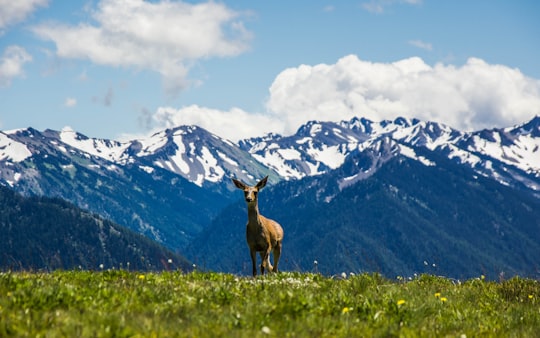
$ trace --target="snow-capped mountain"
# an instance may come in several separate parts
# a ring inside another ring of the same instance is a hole
[[[526,189],[540,197],[540,117],[535,117],[531,121],[514,127],[473,132],[461,132],[439,123],[399,118],[393,121],[376,122],[356,118],[338,123],[328,122],[309,122],[300,128],[296,134],[286,137],[274,134],[239,142],[241,148],[249,152],[259,161],[275,171],[284,179],[297,179],[308,176],[319,175],[340,167],[351,153],[376,150],[381,144],[381,140],[391,141],[395,143],[394,155],[401,155],[415,159],[426,165],[436,165],[436,160],[430,157],[443,156],[472,169],[481,175],[492,178],[503,184]]]
[[[348,154],[368,138],[368,135],[338,123],[311,121],[299,128],[296,134],[286,137],[274,134],[270,134],[265,137],[241,141],[239,144],[241,148],[247,151],[260,162],[277,173],[281,177],[285,179],[299,179],[303,177],[317,175],[339,167],[344,161]]]
[[[92,139],[68,129],[59,132],[50,130],[41,132],[32,128],[24,129],[0,133],[0,183],[26,195],[41,195],[65,199],[84,209],[94,212],[130,228],[174,249],[185,245],[191,237],[198,233],[203,225],[211,219],[228,200],[219,194],[202,188],[174,173],[158,166],[148,167],[142,162],[134,163],[130,160],[129,153],[132,143],[122,143],[113,141]]]
[[[256,161],[247,153],[238,148],[234,143],[210,133],[203,129],[196,126],[183,126],[172,129],[168,129],[153,135],[149,139],[133,141],[122,158],[129,163],[140,163],[150,170],[156,166],[170,171],[183,177],[199,186],[205,186],[223,182],[228,177],[237,177],[248,180],[263,176],[272,173],[265,167]]]
[[[0,132],[0,183],[26,195],[42,195],[62,198],[145,235],[177,251],[192,248],[195,240],[206,236],[214,248],[221,239],[224,252],[229,252],[233,246],[239,253],[245,244],[242,240],[231,244],[231,234],[242,233],[224,226],[244,224],[245,211],[243,202],[236,215],[227,207],[240,198],[228,177],[236,177],[250,183],[268,174],[273,183],[262,196],[264,206],[288,223],[288,231],[304,241],[322,247],[332,239],[319,244],[316,235],[300,236],[314,224],[319,224],[321,233],[332,234],[336,223],[335,212],[343,212],[339,219],[350,219],[344,232],[356,231],[363,240],[402,257],[401,246],[387,247],[384,241],[392,235],[375,238],[358,227],[360,217],[368,219],[361,226],[375,229],[402,224],[422,224],[437,232],[437,222],[444,221],[449,232],[462,220],[467,220],[467,232],[480,224],[486,236],[505,237],[513,227],[525,228],[521,238],[537,232],[536,210],[540,199],[540,116],[514,127],[467,132],[459,131],[439,123],[405,118],[376,122],[361,118],[338,122],[307,122],[292,136],[272,134],[233,143],[196,126],[181,126],[159,132],[147,138],[123,142],[90,138],[70,129],[38,131],[32,128]],[[477,237],[472,229],[467,238],[450,239],[440,230],[451,246]],[[472,205],[484,204],[482,217],[478,218]],[[418,258],[433,251],[435,246],[418,252]],[[388,217],[383,214],[389,202],[394,208]],[[531,246],[532,256],[537,257],[537,244]],[[196,261],[200,253],[196,249],[190,258]],[[445,199],[452,199],[452,209],[447,208]],[[298,224],[307,219],[311,221],[304,228]],[[222,254],[216,250],[216,260],[223,260]],[[342,208],[350,202],[353,208]],[[399,233],[410,230],[400,228]]]
[[[28,173],[13,170],[14,163],[23,162],[36,152],[45,151],[78,152],[89,158],[98,158],[104,160],[108,167],[137,166],[150,174],[158,167],[178,175],[201,187],[211,187],[228,183],[228,177],[234,176],[248,181],[270,174],[272,180],[288,180],[324,174],[340,167],[351,153],[373,150],[385,139],[397,143],[393,153],[413,158],[427,165],[437,165],[430,155],[443,156],[472,169],[481,175],[493,178],[503,184],[527,189],[538,196],[540,192],[540,117],[536,117],[524,124],[513,127],[472,132],[462,132],[439,123],[401,118],[376,122],[361,118],[336,123],[311,121],[300,127],[294,135],[286,136],[272,134],[233,143],[196,126],[182,126],[161,131],[147,138],[123,142],[90,138],[65,127],[61,132],[47,130],[41,133],[32,129],[0,132],[0,178],[12,186]],[[48,141],[46,149],[41,149],[33,138],[38,134],[40,139]],[[104,165],[88,163],[89,166]],[[418,156],[419,149],[424,155]]]

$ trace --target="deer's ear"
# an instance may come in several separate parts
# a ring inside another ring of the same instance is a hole
[[[235,185],[238,189],[240,189],[244,190],[246,187],[246,185],[242,182],[236,179],[232,178],[232,180]]]
[[[265,188],[265,186],[267,182],[268,176],[265,177],[258,182],[256,186],[258,189],[262,189],[264,186]]]

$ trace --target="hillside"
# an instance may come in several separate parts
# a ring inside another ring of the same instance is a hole
[[[334,176],[344,176],[348,163],[341,167],[341,173],[304,179],[295,183],[282,183],[261,192],[259,206],[262,214],[277,220],[285,230],[281,267],[285,270],[319,271],[325,274],[338,274],[344,272],[378,271],[389,277],[404,276],[427,272],[455,278],[468,278],[482,274],[497,279],[500,274],[540,277],[540,266],[537,259],[540,255],[540,200],[482,177],[447,160],[438,159],[437,166],[427,166],[403,156],[397,156],[390,160],[373,175],[339,191]],[[200,265],[213,270],[248,274],[249,255],[245,239],[246,208],[243,199],[223,211],[192,245],[188,257]]]
[[[175,269],[190,270],[186,260],[145,237],[93,214],[81,210],[63,200],[40,197],[26,198],[0,185],[0,248],[0,270],[43,270],[48,271],[58,269],[88,269],[92,270],[118,268],[137,270],[154,270]]]
[[[160,167],[149,167],[141,163],[114,163],[103,157],[110,158],[120,144],[112,141],[93,140],[78,134],[73,137],[72,132],[64,131],[60,137],[57,132],[49,131],[42,132],[29,128],[4,135],[7,146],[0,147],[0,155],[4,152],[4,157],[0,156],[0,174],[5,184],[27,196],[37,195],[60,198],[69,201],[82,208],[96,213],[121,225],[125,226],[175,250],[184,246],[195,236],[228,201],[217,193],[203,189],[182,177]],[[76,141],[83,149],[75,148],[69,144]],[[96,148],[89,152],[87,143]]]

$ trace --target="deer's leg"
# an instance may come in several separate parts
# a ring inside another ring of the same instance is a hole
[[[265,252],[261,251],[260,253],[261,261],[260,269],[261,275],[265,275],[264,274],[266,263],[266,257]]]
[[[262,261],[261,266],[261,274],[264,274],[264,270],[267,269],[269,273],[270,272],[274,269],[273,268],[270,262],[270,257],[271,247],[270,247],[265,251],[260,253]]]
[[[274,249],[273,256],[274,254],[274,266],[272,270],[274,272],[278,272],[278,265],[281,253],[282,243],[281,241],[278,241]]]
[[[256,252],[255,250],[250,248],[250,253],[252,264],[252,272],[253,276],[256,276],[257,272],[256,265]]]

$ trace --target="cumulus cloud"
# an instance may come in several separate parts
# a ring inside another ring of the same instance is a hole
[[[416,117],[425,120],[438,121],[463,130],[473,130],[497,126],[506,126],[525,121],[536,114],[540,114],[540,81],[525,76],[519,70],[500,65],[491,65],[478,58],[471,58],[463,65],[459,67],[444,64],[428,65],[420,58],[414,57],[391,63],[374,63],[360,60],[357,56],[349,55],[330,65],[322,64],[313,66],[303,65],[285,70],[278,75],[270,87],[270,95],[267,104],[267,109],[284,122],[285,132],[292,132],[307,120],[338,120],[349,119],[355,116],[363,116],[374,120],[391,119],[401,116]]]
[[[16,45],[11,45],[4,50],[3,54],[0,58],[0,87],[6,87],[10,85],[12,80],[17,77],[24,76],[23,68],[24,64],[31,61],[32,57],[28,54],[24,48]]]
[[[519,70],[500,65],[491,65],[480,59],[471,58],[462,66],[439,64],[430,66],[417,56],[391,63],[376,63],[364,61],[353,55],[339,59],[335,64],[303,65],[281,71],[271,85],[265,113],[252,114],[236,107],[226,111],[193,105],[181,108],[162,107],[153,112],[145,109],[140,119],[148,128],[155,130],[193,124],[200,126],[218,135],[234,141],[273,132],[288,135],[292,134],[303,124],[310,120],[327,121],[349,120],[354,117],[364,117],[376,121],[396,118],[400,116],[444,123],[460,130],[478,130],[485,128],[509,126],[526,121],[540,113],[540,81],[523,75]]]
[[[197,125],[217,135],[233,141],[237,141],[246,138],[260,136],[272,132],[278,132],[282,130],[283,126],[280,120],[273,116],[266,114],[256,114],[250,113],[238,108],[233,108],[227,111],[225,111],[192,105],[178,109],[169,107],[160,107],[152,116],[153,123],[156,129],[169,128],[181,125]]]
[[[49,0],[19,0],[15,1],[11,0],[0,0],[0,35],[4,34],[3,33],[3,29],[9,26],[25,20],[27,17],[39,7],[47,6]]]
[[[111,66],[125,66],[151,70],[161,74],[165,88],[172,94],[176,93],[188,84],[187,76],[190,67],[196,60],[214,57],[222,57],[238,55],[247,49],[251,36],[240,20],[241,14],[228,8],[222,3],[211,2],[195,4],[168,1],[148,2],[141,0],[101,0],[96,8],[92,13],[93,23],[82,22],[75,26],[58,23],[44,23],[33,28],[34,33],[46,40],[51,40],[56,44],[56,55],[62,58],[87,59],[96,64]]]

